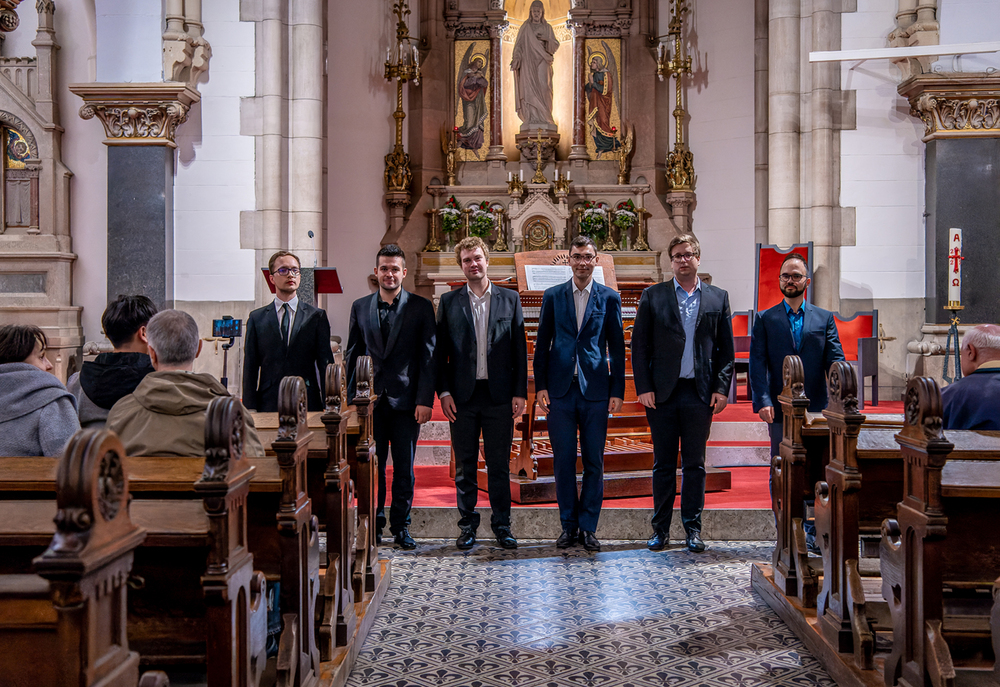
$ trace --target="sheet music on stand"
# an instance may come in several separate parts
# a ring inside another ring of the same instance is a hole
[[[543,291],[549,288],[569,281],[573,277],[572,268],[568,265],[559,265],[529,264],[524,266],[526,281],[526,287],[528,291]],[[593,279],[604,286],[605,280],[603,267],[598,266],[594,268]]]

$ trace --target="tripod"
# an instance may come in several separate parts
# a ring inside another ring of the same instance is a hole
[[[234,346],[235,341],[235,337],[230,337],[227,343],[222,344],[222,348],[224,352],[223,375],[220,380],[222,385],[228,390],[228,350]]]

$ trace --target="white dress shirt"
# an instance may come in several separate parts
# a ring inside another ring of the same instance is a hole
[[[289,321],[288,336],[289,340],[284,343],[288,344],[292,333],[295,319],[299,300],[297,294],[292,299],[287,302],[289,309]],[[277,298],[274,300],[274,306],[276,311],[279,328],[279,333],[283,316],[282,307],[286,303]]]
[[[470,287],[469,292],[469,300],[472,313],[477,344],[476,380],[484,380],[488,378],[487,354],[488,346],[488,331],[492,291],[492,285],[490,281],[486,290],[481,298],[476,296]]]

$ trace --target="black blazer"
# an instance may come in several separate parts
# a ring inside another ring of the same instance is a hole
[[[487,335],[487,371],[490,395],[494,404],[509,403],[513,397],[527,398],[527,349],[524,323],[520,299],[515,291],[493,285],[492,290]],[[467,283],[462,288],[442,294],[438,309],[436,353],[437,365],[437,391],[439,395],[449,392],[458,404],[467,402],[472,396],[476,381],[477,343],[469,297],[469,288]]]
[[[780,417],[781,409],[778,399],[783,387],[782,370],[786,355],[797,355],[801,358],[805,374],[804,391],[810,401],[809,412],[818,412],[826,408],[828,398],[826,375],[833,363],[845,359],[833,314],[829,311],[803,302],[804,317],[800,348],[796,351],[785,306],[783,301],[757,316],[753,326],[749,360],[750,378],[754,412],[770,405]]]
[[[279,383],[286,376],[300,376],[306,383],[309,410],[323,410],[323,385],[327,365],[334,361],[330,343],[330,325],[326,312],[299,300],[288,345],[282,341],[278,319],[273,302],[251,312],[248,318],[244,338],[243,403],[246,408],[263,412],[277,412]]]
[[[634,323],[631,342],[634,381],[637,395],[655,391],[655,402],[664,402],[670,397],[678,380],[685,341],[685,335],[675,292],[675,283],[672,279],[649,287],[643,292]],[[695,381],[699,398],[709,404],[713,393],[728,395],[734,368],[735,355],[728,293],[724,290],[701,282],[701,304],[696,320],[694,348]]]
[[[359,299],[352,304],[346,357],[348,380],[348,396],[353,399],[356,388],[356,366],[358,357],[367,355],[372,358],[374,370],[374,392],[394,410],[414,410],[417,405],[432,407],[435,393],[434,358],[435,336],[435,318],[432,304],[426,299],[401,289],[396,314],[387,342],[383,345],[377,310],[378,292]]]

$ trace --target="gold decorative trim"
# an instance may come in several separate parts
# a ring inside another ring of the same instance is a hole
[[[103,124],[107,138],[104,143],[108,145],[161,145],[176,147],[174,139],[177,126],[185,121],[191,104],[200,101],[200,93],[185,84],[177,82],[157,83],[96,83],[70,84],[69,89],[85,101],[78,114],[84,119],[90,119],[96,116]]]
[[[905,80],[898,88],[899,95],[907,98],[910,104],[910,114],[922,120],[925,127],[924,141],[949,138],[1000,137],[1000,76],[969,75],[963,74],[925,74]]]

